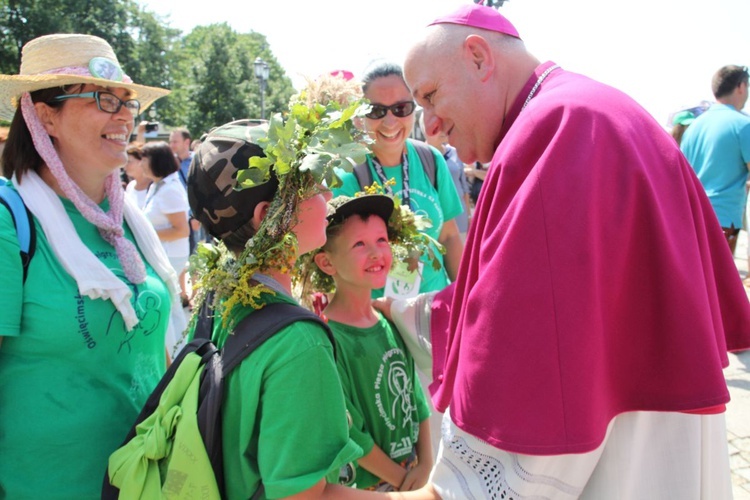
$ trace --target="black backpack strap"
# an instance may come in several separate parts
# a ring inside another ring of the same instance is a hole
[[[211,339],[213,334],[214,318],[214,312],[212,306],[214,299],[214,292],[209,290],[206,294],[202,302],[196,321],[196,326],[193,335],[193,339],[203,338],[204,339]]]
[[[436,162],[433,150],[429,145],[421,141],[411,140],[411,143],[414,147],[419,157],[425,172],[430,182],[435,187],[436,191],[438,189],[436,171]]]
[[[19,193],[8,186],[4,184],[0,184],[0,203],[6,206],[12,217],[16,230],[20,248],[20,254],[23,270],[23,282],[25,283],[27,276],[30,262],[35,252],[36,242],[36,231],[32,216],[22,199]]]
[[[271,303],[245,317],[234,329],[233,334],[228,337],[221,351],[221,357],[215,356],[207,360],[200,390],[200,403],[198,411],[198,426],[220,490],[224,498],[224,489],[221,411],[224,396],[223,379],[247,357],[267,340],[286,326],[300,320],[314,321],[323,326],[333,346],[333,337],[329,327],[320,317],[298,305],[287,303]],[[213,312],[210,306],[213,297],[207,296],[200,313],[194,336],[197,340],[198,329],[203,329],[211,336],[213,321]],[[263,485],[251,498],[259,498],[263,491]]]
[[[367,161],[359,164],[354,167],[353,172],[359,184],[361,190],[365,190],[363,189],[373,184],[373,179],[372,174]]]
[[[223,471],[223,455],[221,424],[221,410],[224,395],[222,371],[222,360],[220,355],[214,355],[205,359],[205,365],[200,384],[197,415],[198,426],[222,499],[225,495]],[[205,341],[214,345],[211,341],[213,333],[215,311],[212,306],[214,299],[214,291],[208,291],[204,298],[196,320],[196,325],[193,335],[193,342]]]
[[[225,377],[253,351],[269,338],[289,324],[302,320],[317,322],[325,329],[333,347],[333,338],[329,327],[319,316],[299,305],[279,302],[268,304],[261,309],[245,317],[236,327],[233,334],[227,340],[222,351],[223,372]]]

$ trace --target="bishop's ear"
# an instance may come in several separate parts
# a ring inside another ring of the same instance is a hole
[[[485,81],[491,77],[495,67],[495,60],[493,52],[490,45],[483,37],[476,35],[469,35],[464,42],[462,55],[481,81]]]

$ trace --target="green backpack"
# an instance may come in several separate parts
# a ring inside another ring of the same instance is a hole
[[[108,471],[105,477],[102,494],[102,499],[218,499],[223,497],[224,486],[222,458],[221,408],[223,400],[223,380],[229,373],[266,340],[291,323],[304,320],[317,322],[324,327],[333,345],[332,334],[326,323],[315,314],[297,305],[286,303],[272,303],[249,315],[238,324],[221,349],[217,348],[210,339],[213,328],[213,315],[208,306],[212,299],[207,298],[200,312],[194,340],[186,345],[164,375],[146,402],[124,442],[110,457]],[[252,498],[258,498],[263,490],[262,485]]]

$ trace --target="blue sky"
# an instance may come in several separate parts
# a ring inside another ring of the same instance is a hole
[[[530,51],[541,60],[553,60],[568,70],[582,73],[623,90],[644,106],[660,123],[665,124],[671,112],[712,99],[710,84],[713,73],[725,64],[750,65],[750,0],[509,0],[499,10],[514,23]],[[227,21],[238,32],[256,31],[265,35],[276,58],[298,88],[310,77],[335,69],[348,69],[358,75],[372,58],[386,57],[401,63],[408,48],[429,21],[471,0],[383,0],[364,2],[349,0],[270,0],[241,3],[236,0],[213,0],[209,3],[192,0],[140,0],[141,5],[167,18],[172,26],[188,32],[195,26]]]

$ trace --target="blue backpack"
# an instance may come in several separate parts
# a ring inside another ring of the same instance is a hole
[[[10,187],[7,179],[0,177],[0,203],[4,205],[11,214],[16,228],[20,249],[20,255],[23,267],[23,281],[25,282],[27,277],[28,267],[35,251],[36,239],[36,234],[32,216],[18,192]]]

